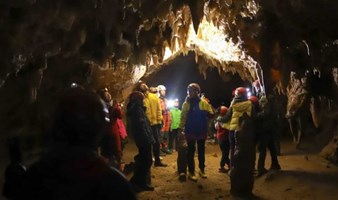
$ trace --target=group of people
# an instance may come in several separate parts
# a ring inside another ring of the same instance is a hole
[[[107,89],[100,90],[98,94],[73,84],[62,97],[57,110],[53,128],[51,133],[53,142],[45,155],[27,170],[21,164],[21,156],[17,148],[12,148],[12,161],[6,171],[5,195],[10,199],[32,198],[37,199],[80,199],[85,198],[100,199],[121,197],[123,199],[136,199],[135,192],[150,191],[155,190],[151,183],[151,167],[153,163],[155,167],[164,167],[168,166],[162,160],[161,153],[171,154],[174,150],[178,152],[177,167],[180,181],[185,181],[187,177],[193,181],[197,181],[194,157],[197,145],[198,163],[198,175],[202,178],[207,178],[205,171],[205,144],[207,137],[209,120],[218,113],[215,125],[222,155],[219,172],[230,172],[237,166],[234,157],[238,145],[237,134],[241,127],[241,117],[245,114],[250,116],[256,126],[254,127],[255,139],[251,142],[259,145],[258,175],[263,175],[267,171],[264,166],[266,151],[268,147],[270,151],[272,160],[271,169],[280,169],[274,144],[274,139],[271,132],[273,127],[271,106],[272,97],[247,97],[246,89],[241,87],[236,89],[234,98],[229,108],[222,106],[215,112],[207,99],[201,95],[201,87],[196,83],[192,83],[187,86],[187,95],[180,110],[177,99],[173,108],[168,108],[165,87],[161,85],[157,87],[157,92],[149,88],[145,82],[140,82],[129,96],[126,110],[128,133],[132,135],[139,152],[134,158],[135,162],[133,175],[129,182],[121,172],[123,139],[127,136],[127,132],[121,119],[123,115],[121,105],[113,101]]]
[[[218,111],[219,115],[215,121],[215,127],[217,131],[217,138],[222,154],[219,171],[224,173],[229,171],[230,173],[235,164],[233,159],[237,144],[236,141],[236,132],[240,131],[241,128],[239,118],[245,113],[251,117],[253,122],[253,140],[254,146],[258,146],[259,154],[257,169],[257,178],[268,172],[265,166],[266,149],[269,149],[271,157],[271,164],[270,169],[274,170],[278,170],[281,168],[278,161],[277,156],[276,137],[274,127],[276,123],[276,117],[274,116],[273,109],[274,98],[271,94],[268,98],[264,95],[259,98],[255,96],[250,96],[248,97],[246,88],[242,87],[238,87],[235,91],[234,97],[228,110],[227,106],[220,106]],[[224,168],[227,163],[228,169]]]

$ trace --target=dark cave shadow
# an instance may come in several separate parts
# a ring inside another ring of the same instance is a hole
[[[338,174],[329,173],[317,172],[300,171],[292,170],[282,170],[277,174],[276,178],[281,177],[291,177],[298,178],[305,181],[309,181],[326,184],[329,185],[334,185],[334,184],[338,185]]]
[[[283,142],[281,149],[282,156],[301,155],[316,154],[320,153],[320,152],[323,147],[324,146],[320,145],[316,142],[314,137],[311,138],[305,138],[298,148],[297,146],[296,148],[296,144],[291,141],[293,140],[289,139],[284,139]]]

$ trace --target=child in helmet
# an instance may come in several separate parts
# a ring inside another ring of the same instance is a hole
[[[229,133],[228,127],[229,129],[229,123],[223,123],[219,121],[216,120],[215,127],[215,128],[217,131],[216,136],[222,155],[220,162],[220,166],[219,171],[221,173],[226,173],[228,170],[224,168],[225,166],[226,163],[228,167],[229,170],[230,168],[229,151],[230,149],[228,131]],[[228,110],[228,108],[224,106],[221,106],[219,109],[219,115],[220,117],[225,116]]]

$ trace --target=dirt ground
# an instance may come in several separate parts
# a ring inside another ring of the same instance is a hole
[[[258,199],[277,200],[281,199],[286,200],[302,199],[311,200],[329,200],[338,199],[338,167],[331,164],[319,156],[317,151],[310,148],[313,144],[309,141],[303,145],[303,150],[296,150],[289,139],[282,142],[282,155],[278,159],[283,170],[275,172],[269,172],[265,175],[255,179],[254,188],[253,192]],[[217,144],[206,143],[206,169],[207,179],[200,178],[195,182],[188,180],[182,183],[178,180],[176,165],[177,152],[163,157],[163,162],[167,163],[169,167],[163,168],[158,168],[152,167],[151,171],[152,175],[152,184],[156,191],[139,193],[139,199],[143,200],[174,199],[204,199],[208,200],[235,199],[240,199],[230,196],[230,179],[228,175],[223,173],[218,172],[220,158],[221,154]],[[124,159],[126,163],[131,162],[137,151],[134,144],[131,142],[126,145]],[[270,156],[268,155],[266,159],[266,168],[270,168]],[[130,178],[131,174],[126,177]],[[195,160],[197,163],[197,156]]]
[[[282,155],[279,160],[282,170],[278,172],[271,172],[255,180],[253,193],[260,199],[269,200],[296,200],[300,199],[309,200],[338,200],[338,167],[331,164],[318,155],[318,149],[313,149],[314,144],[308,141],[303,146],[302,150],[296,150],[289,139],[285,139],[282,143]],[[152,175],[152,184],[156,191],[139,193],[138,196],[140,200],[163,200],[168,199],[173,200],[177,199],[206,200],[220,200],[225,199],[236,200],[239,198],[235,198],[230,195],[230,180],[228,175],[218,172],[220,156],[221,156],[218,145],[207,143],[206,148],[206,169],[207,179],[200,178],[195,182],[188,180],[182,183],[178,180],[176,165],[177,152],[163,157],[163,162],[167,163],[169,167],[163,168],[158,168],[152,167],[151,171]],[[130,140],[124,151],[124,160],[127,164],[133,161],[133,157],[137,152],[135,144]],[[2,188],[4,178],[3,176],[4,168],[8,161],[7,156],[1,154],[0,157],[0,187]],[[266,168],[269,168],[270,162],[270,158],[267,154]],[[132,174],[128,174],[126,178],[131,178]],[[0,200],[5,199],[0,194]],[[1,150],[5,146],[0,146]]]

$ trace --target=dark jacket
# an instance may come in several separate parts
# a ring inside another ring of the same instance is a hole
[[[277,121],[276,117],[276,113],[274,113],[273,104],[272,99],[270,98],[265,105],[261,106],[261,111],[258,113],[257,114],[254,121],[254,126],[256,130],[256,132],[261,133],[268,133],[272,134],[274,131]]]
[[[127,114],[128,122],[127,120],[128,132],[129,132],[133,135],[135,142],[138,147],[155,143],[155,140],[151,131],[151,128],[150,123],[145,113],[145,107],[143,106],[143,102],[139,102],[135,101],[133,102],[129,102],[128,106],[127,107]]]

